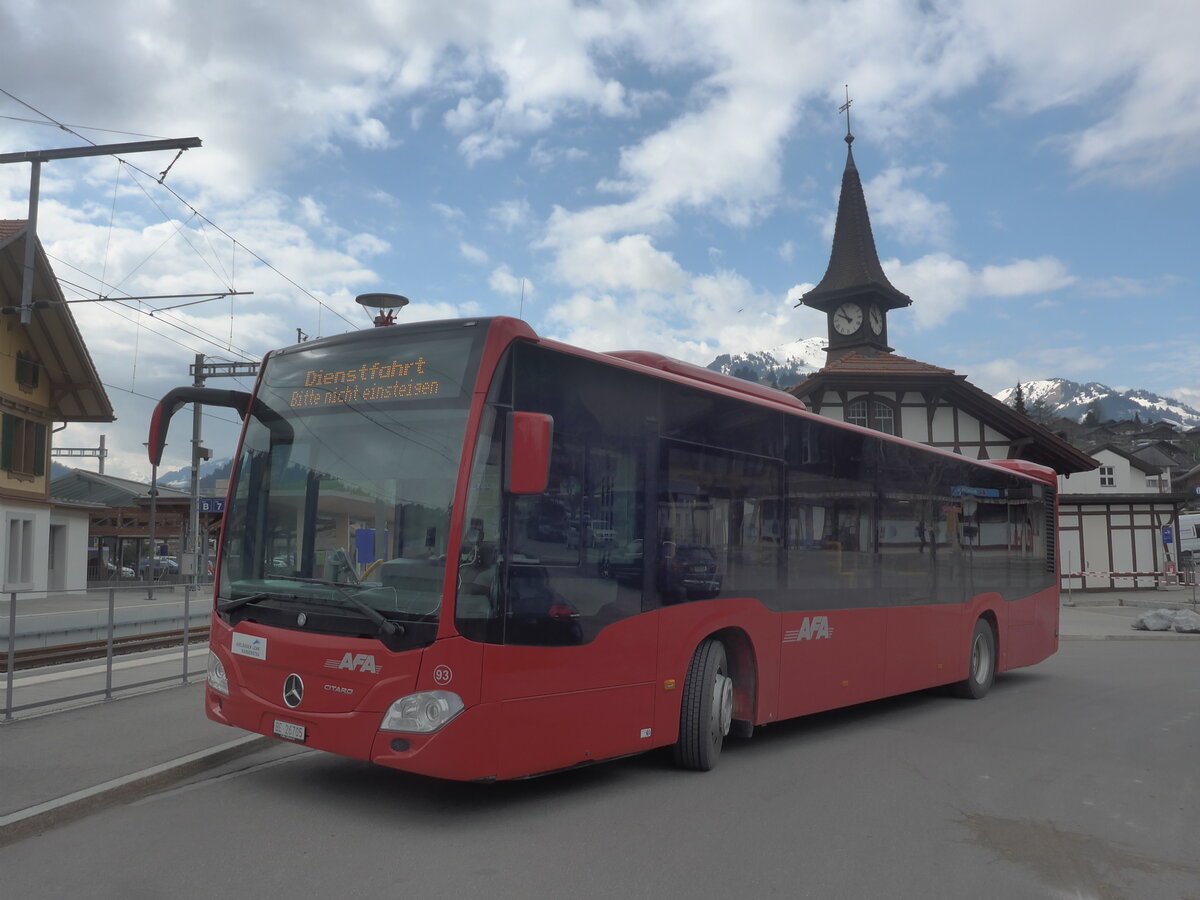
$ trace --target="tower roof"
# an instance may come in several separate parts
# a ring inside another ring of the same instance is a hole
[[[825,275],[817,286],[802,296],[801,303],[827,312],[837,302],[855,295],[868,295],[882,306],[889,309],[910,305],[911,299],[891,285],[883,271],[877,254],[860,177],[849,145],[854,137],[847,135],[848,153],[843,178],[830,260]]]

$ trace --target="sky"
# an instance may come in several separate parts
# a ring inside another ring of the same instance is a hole
[[[53,161],[42,165],[38,233],[69,300],[109,298],[70,306],[119,418],[114,423],[68,425],[55,446],[95,446],[105,433],[110,474],[149,479],[143,444],[154,401],[188,376],[197,352],[211,362],[256,360],[273,347],[372,326],[355,295],[380,290],[410,297],[401,322],[462,316],[521,315],[539,334],[597,350],[650,349],[704,365],[721,353],[768,351],[785,358],[796,341],[826,335],[824,315],[794,304],[826,271],[845,151],[847,92],[855,152],[883,270],[914,304],[889,314],[889,339],[898,354],[955,370],[988,392],[1051,377],[1155,391],[1200,408],[1200,253],[1196,253],[1200,179],[1200,5],[1190,0],[921,0],[695,0],[649,3],[626,0],[417,0],[245,2],[5,0],[0,5],[0,152],[199,136],[202,148]],[[0,218],[27,218],[31,166],[0,164]],[[203,442],[219,458],[233,454],[238,430],[230,412],[206,413]],[[163,468],[189,463],[190,416],[176,417]],[[235,292],[206,302],[112,298]],[[94,470],[96,460],[61,460]]]

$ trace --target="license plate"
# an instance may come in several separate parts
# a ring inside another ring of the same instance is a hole
[[[291,741],[300,742],[304,742],[306,735],[306,730],[304,726],[279,720],[274,720],[273,731],[275,736]]]

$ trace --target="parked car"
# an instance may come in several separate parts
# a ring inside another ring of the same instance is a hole
[[[180,570],[177,558],[166,556],[154,557],[153,566],[153,578],[157,580],[164,577],[177,576]],[[143,557],[139,560],[138,569],[139,577],[146,578],[151,576],[151,560],[147,557]]]
[[[94,560],[89,560],[87,572],[87,578],[92,581],[111,580],[136,577],[134,570],[130,567],[111,562],[106,562]]]
[[[722,582],[716,557],[712,550],[701,545],[665,542],[661,545],[656,574],[656,586],[666,603],[715,597],[721,592]],[[637,584],[641,582],[643,567],[643,541],[638,539],[613,552],[600,563],[600,574],[627,583]]]

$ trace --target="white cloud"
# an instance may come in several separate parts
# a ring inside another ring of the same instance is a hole
[[[864,184],[864,192],[869,201],[870,214],[873,227],[885,229],[898,240],[908,244],[929,244],[939,247],[947,245],[953,218],[946,203],[932,201],[926,194],[905,185],[907,182],[926,174],[927,170],[920,168],[909,168],[892,166]]]
[[[532,209],[527,199],[505,201],[492,207],[488,212],[488,218],[505,232],[510,233],[519,228],[526,226],[532,218]]]
[[[346,240],[345,247],[347,253],[355,258],[379,256],[390,250],[390,244],[377,236],[366,233],[361,233],[352,236]]]
[[[972,270],[968,264],[945,253],[932,253],[906,264],[894,259],[882,261],[883,268],[892,284],[911,297],[920,299],[911,308],[918,329],[928,329],[941,324],[966,307],[969,302],[986,298],[1025,296],[1060,290],[1075,281],[1062,262],[1051,257],[1044,257],[1034,260],[1017,260],[1004,266],[986,266],[979,270]]]
[[[683,290],[688,282],[687,274],[670,255],[653,247],[650,236],[635,233],[610,242],[596,236],[574,242],[559,249],[555,272],[564,283],[574,287],[592,287],[607,291],[631,290],[667,293]]]
[[[489,278],[488,284],[493,291],[509,297],[523,297],[527,299],[532,299],[534,292],[534,284],[527,279],[516,277],[507,265],[501,265],[493,270]]]
[[[481,265],[486,264],[489,258],[486,251],[465,241],[460,241],[459,246],[460,253],[464,258],[473,263]]]

